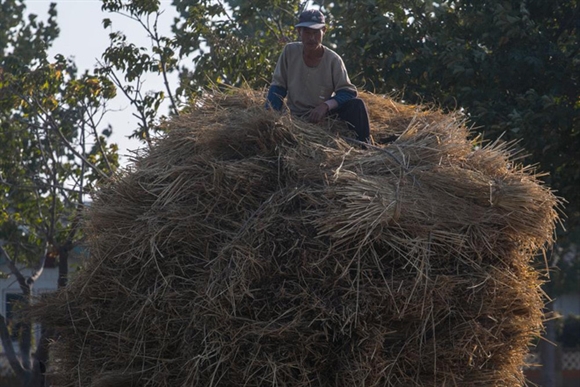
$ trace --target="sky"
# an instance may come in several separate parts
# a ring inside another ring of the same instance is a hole
[[[134,21],[122,16],[101,11],[101,0],[24,0],[27,13],[37,14],[40,20],[47,20],[49,6],[51,2],[57,3],[57,23],[60,29],[60,34],[53,46],[49,51],[49,58],[53,59],[57,53],[73,59],[82,74],[85,70],[92,70],[109,44],[108,34],[113,31],[120,31],[126,34],[129,41],[140,47],[150,47],[149,39],[140,25]],[[127,137],[137,128],[137,119],[132,116],[133,111],[125,97],[119,94],[109,105],[112,112],[107,113],[100,129],[104,129],[109,124],[114,128],[110,141],[118,144],[122,164],[127,162],[130,152],[142,146],[137,140],[131,140]],[[164,35],[170,35],[170,29],[175,13],[171,6],[171,0],[161,1],[161,9],[165,9],[158,22],[159,32]],[[146,79],[145,90],[163,90],[163,84],[161,76],[149,74]],[[105,17],[112,20],[112,26],[107,29],[103,28],[102,21]],[[161,114],[167,114],[168,105],[164,105],[160,109]],[[173,75],[172,82],[177,85],[177,76]]]

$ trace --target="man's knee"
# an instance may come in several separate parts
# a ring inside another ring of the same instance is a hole
[[[353,98],[344,103],[346,104],[344,105],[350,105],[349,107],[354,110],[362,110],[366,111],[366,106],[363,100],[359,98]]]

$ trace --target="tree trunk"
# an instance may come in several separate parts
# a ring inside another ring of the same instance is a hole
[[[21,362],[20,362],[12,344],[12,340],[9,333],[4,316],[0,315],[0,338],[4,352],[11,367],[15,374],[18,379],[23,380],[26,376],[26,370],[22,366]]]
[[[59,263],[58,270],[59,268],[58,285],[58,289],[64,288],[67,284],[68,276],[68,261],[69,253],[72,249],[72,243],[70,240],[58,249]]]
[[[32,370],[33,375],[29,386],[26,387],[44,387],[46,384],[45,371],[46,373],[46,366],[48,362],[48,349],[49,339],[51,335],[48,330],[43,327],[41,330],[41,336],[38,344],[34,358],[34,362]]]

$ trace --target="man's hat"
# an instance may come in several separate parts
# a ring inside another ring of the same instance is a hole
[[[316,10],[306,10],[300,14],[299,19],[299,23],[294,26],[297,27],[305,27],[313,29],[320,29],[325,27],[325,17],[320,11]]]

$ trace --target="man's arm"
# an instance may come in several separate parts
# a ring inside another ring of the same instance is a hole
[[[272,77],[272,81],[268,92],[266,105],[266,109],[273,109],[279,111],[281,111],[284,105],[284,99],[287,95],[288,77],[287,69],[288,67],[288,62],[287,53],[289,46],[286,45],[279,57]]]
[[[268,91],[266,107],[267,109],[271,108],[278,111],[282,110],[283,105],[283,101],[287,94],[286,88],[276,85],[271,85]]]
[[[349,89],[342,89],[337,91],[336,91],[335,95],[330,99],[324,102],[328,105],[330,111],[343,105],[347,101],[356,97],[357,96],[357,92],[353,90]]]

